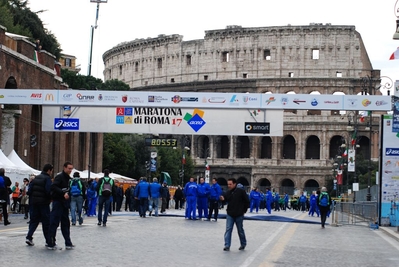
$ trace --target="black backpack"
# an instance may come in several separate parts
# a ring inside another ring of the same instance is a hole
[[[108,177],[104,177],[103,179],[102,190],[101,195],[105,197],[110,197],[112,193],[112,186],[111,181],[112,179]]]

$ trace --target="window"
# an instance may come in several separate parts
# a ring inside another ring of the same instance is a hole
[[[271,56],[270,51],[269,49],[266,49],[262,52],[264,52],[263,55],[263,59],[266,60],[271,60]]]
[[[122,65],[120,65],[119,68],[119,74],[122,75]]]
[[[223,52],[222,55],[222,62],[229,62],[229,52]]]
[[[319,49],[312,49],[312,59],[319,59]]]
[[[158,58],[157,61],[158,65],[157,63],[158,66],[158,69],[161,69],[162,67],[162,58]]]
[[[175,81],[175,79],[173,78],[171,78],[171,83],[174,83]]]
[[[289,72],[289,76],[290,78],[294,77],[294,73],[293,72]]]
[[[135,72],[138,72],[139,62],[135,62]]]
[[[191,65],[191,55],[187,55],[186,58],[186,63],[187,65]]]
[[[148,81],[147,81],[144,82],[146,87],[148,85]]]
[[[208,80],[208,75],[204,75],[204,80]]]
[[[67,58],[65,58],[65,66],[67,67],[71,67],[71,59]]]
[[[341,78],[342,76],[342,72],[338,71],[336,73],[336,77],[337,77]]]
[[[247,78],[247,73],[243,73],[243,77],[244,79]]]

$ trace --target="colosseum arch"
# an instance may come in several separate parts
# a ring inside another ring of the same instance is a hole
[[[291,135],[286,135],[284,138],[283,136],[282,145],[283,146],[281,158],[284,159],[295,159],[296,157],[296,145],[294,137]]]
[[[246,189],[249,185],[249,183],[247,179],[248,178],[246,178],[242,176],[237,179],[237,184],[242,184]]]
[[[306,152],[305,159],[320,159],[320,140],[317,136],[313,135],[312,135],[308,137],[306,141]]]
[[[286,193],[290,195],[294,195],[295,186],[294,182],[290,179],[288,178],[286,178],[281,181],[281,185],[280,188],[279,193],[282,194]]]
[[[250,158],[250,141],[248,136],[237,136],[236,141],[236,158]]]
[[[271,184],[270,180],[269,180],[266,178],[263,178],[259,179],[256,185],[259,189],[260,192],[261,190],[264,194],[266,192],[266,188],[271,188]]]
[[[262,137],[260,141],[260,158],[271,159],[272,157],[272,141],[271,137],[267,136],[263,137]]]
[[[306,181],[304,185],[304,191],[306,191],[309,195],[312,191],[316,191],[319,190],[320,186],[318,182],[317,181],[313,179],[310,179]]]
[[[364,159],[369,159],[370,157],[370,141],[369,137],[365,136],[360,136],[359,141],[358,139],[358,144],[359,146],[356,150],[357,155],[362,155]]]
[[[197,157],[202,158],[206,158],[210,156],[210,150],[209,152],[210,145],[210,141],[208,136],[207,136],[202,135],[197,138],[197,145],[196,147]]]
[[[341,145],[345,143],[345,138],[339,135],[335,135],[330,139],[329,152],[329,158],[332,159],[336,157],[340,150]]]
[[[216,139],[216,158],[229,158],[230,149],[229,146],[230,143],[229,138],[228,136],[218,136]]]

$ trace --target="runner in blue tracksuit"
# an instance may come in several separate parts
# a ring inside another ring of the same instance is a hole
[[[205,179],[201,176],[197,189],[197,197],[198,211],[199,219],[201,220],[202,218],[207,219],[208,217],[208,198],[210,194],[210,187],[208,183],[205,183]]]
[[[290,209],[290,207],[288,205],[289,200],[289,196],[286,192],[284,198],[284,209],[286,212],[287,208]]]
[[[208,217],[208,221],[211,219],[212,215],[213,212],[214,214],[214,219],[213,219],[216,223],[218,216],[219,204],[219,200],[222,193],[221,187],[218,185],[216,177],[212,179],[212,184],[210,187],[210,200]]]
[[[184,192],[184,193],[186,200],[186,205],[185,218],[187,219],[191,219],[196,220],[196,214],[197,194],[197,187],[198,189],[197,183],[193,180],[195,179],[191,177],[189,182],[185,185]]]
[[[314,216],[315,211],[317,215],[319,218],[319,212],[317,206],[317,197],[315,192],[314,191],[310,197],[309,201],[310,203],[310,207],[308,215],[310,216]]]
[[[273,201],[273,197],[271,192],[270,189],[266,189],[266,207],[268,214],[271,214],[271,204]]]
[[[251,192],[249,196],[250,200],[250,213],[252,213],[253,209],[256,208],[256,213],[258,213],[260,203],[261,195],[258,191],[258,189],[256,186]]]

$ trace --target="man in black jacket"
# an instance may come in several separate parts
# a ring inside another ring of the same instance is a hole
[[[50,193],[51,183],[51,177],[53,170],[53,166],[50,164],[45,164],[41,173],[34,178],[31,182],[27,193],[30,197],[30,206],[31,216],[29,224],[29,229],[26,238],[26,243],[30,246],[34,246],[33,239],[33,235],[38,226],[41,221],[42,223],[42,229],[46,244],[49,244],[49,234],[48,236],[50,221],[50,210],[49,205],[51,201]]]
[[[51,213],[50,214],[49,243],[47,248],[50,250],[54,250],[58,249],[55,243],[56,232],[58,227],[61,221],[61,231],[65,241],[65,245],[67,250],[73,249],[74,246],[71,241],[70,236],[70,222],[69,217],[70,197],[68,193],[69,189],[69,180],[71,179],[70,175],[73,169],[73,166],[71,162],[65,162],[63,166],[63,171],[56,176],[51,186],[51,195],[53,200]]]
[[[0,177],[3,177],[0,190],[0,197],[3,214],[4,225],[6,226],[11,223],[8,219],[8,213],[7,209],[10,202],[9,194],[11,193],[11,189],[10,188],[12,184],[10,178],[6,176],[5,175],[5,170],[4,168],[0,168]]]
[[[243,189],[237,187],[237,182],[235,178],[229,178],[227,184],[229,190],[220,197],[221,201],[225,201],[228,202],[226,220],[226,231],[224,237],[225,240],[224,251],[229,251],[231,243],[231,235],[233,228],[234,224],[236,224],[237,229],[240,241],[240,245],[239,250],[244,250],[247,244],[245,234],[243,227],[243,223],[244,215],[249,207],[249,199],[246,193]]]

